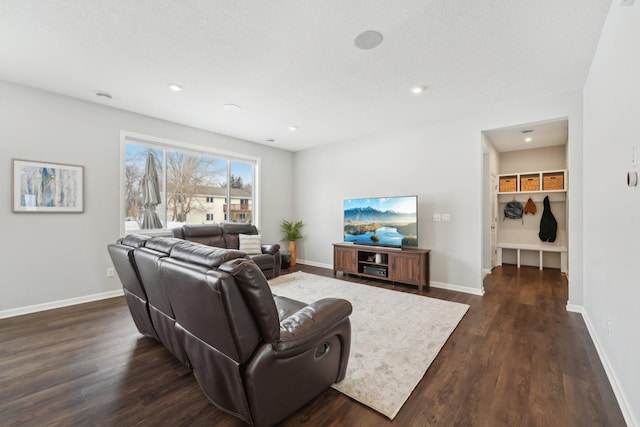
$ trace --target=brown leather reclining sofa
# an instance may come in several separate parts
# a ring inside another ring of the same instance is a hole
[[[185,224],[180,227],[172,229],[172,236],[178,238],[196,242],[215,247],[240,250],[240,234],[251,235],[258,235],[258,231],[254,225],[246,223],[224,223],[222,224]],[[281,264],[280,244],[261,244],[262,253],[248,255],[259,267],[268,279],[274,278],[280,274]]]
[[[252,425],[267,426],[276,424],[345,376],[350,348],[350,323],[351,305],[347,300],[328,298],[308,304],[272,294],[266,278],[256,263],[240,251],[217,248],[175,238],[130,235],[107,247],[122,283],[126,299],[135,323],[141,333],[159,340],[170,352],[191,368],[205,395],[218,407]]]

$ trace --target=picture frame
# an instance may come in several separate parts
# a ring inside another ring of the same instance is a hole
[[[12,159],[12,212],[17,213],[84,213],[84,166],[48,162]]]

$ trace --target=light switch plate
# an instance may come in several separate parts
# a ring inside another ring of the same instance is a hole
[[[441,214],[437,213],[434,213],[433,216],[433,220],[434,222],[438,222],[441,221]]]

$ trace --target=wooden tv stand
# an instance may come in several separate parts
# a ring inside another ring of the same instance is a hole
[[[400,249],[342,243],[335,243],[334,248],[334,254],[333,273],[335,277],[338,271],[347,274],[352,274],[369,278],[374,278],[394,282],[417,285],[421,293],[424,286],[429,287],[430,280],[429,273],[429,258],[430,250],[407,248]]]

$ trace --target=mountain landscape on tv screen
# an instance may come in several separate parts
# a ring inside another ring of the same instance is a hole
[[[404,213],[391,210],[379,210],[370,206],[365,208],[358,207],[344,210],[344,231],[345,241],[363,244],[375,244],[393,246],[417,246],[417,226],[415,213]]]

